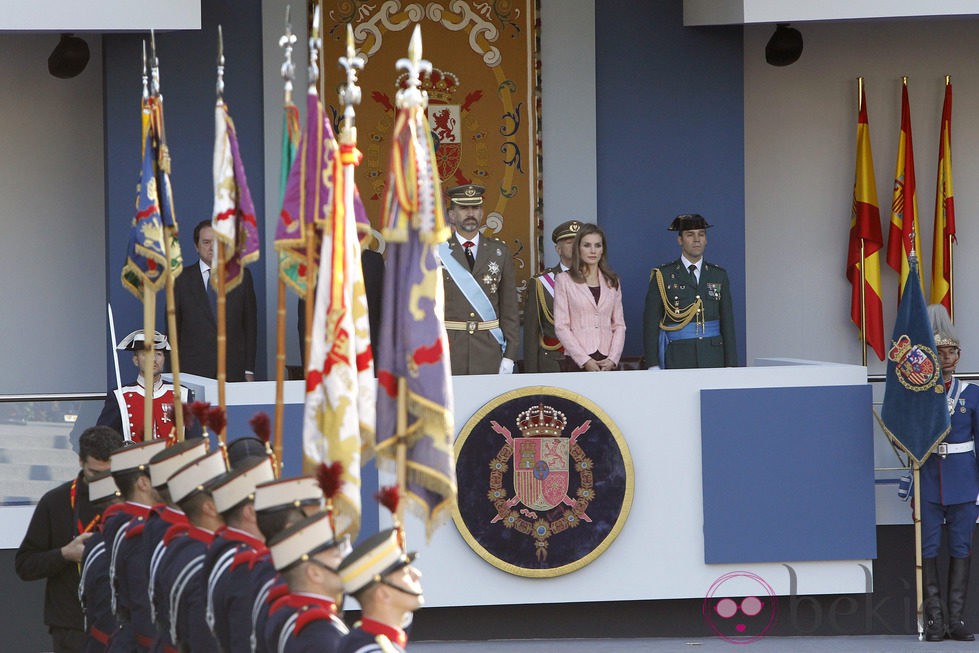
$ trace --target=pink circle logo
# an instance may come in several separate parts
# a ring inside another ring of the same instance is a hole
[[[705,621],[710,629],[725,641],[736,644],[748,644],[759,640],[775,625],[778,609],[777,598],[771,586],[758,575],[744,571],[735,571],[723,575],[712,584],[704,600],[703,613]],[[734,598],[728,595],[734,593]]]

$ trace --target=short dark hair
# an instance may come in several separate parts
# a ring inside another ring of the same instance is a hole
[[[124,500],[132,500],[136,489],[136,483],[141,476],[145,476],[149,479],[149,472],[138,469],[131,469],[112,473],[114,481]]]
[[[99,425],[87,428],[79,438],[79,458],[82,462],[87,458],[92,458],[104,462],[109,461],[112,453],[123,446],[124,440],[123,436],[111,427]]]
[[[301,509],[290,505],[279,509],[258,511],[256,515],[256,519],[258,527],[267,541],[271,539],[286,528],[291,525],[303,519],[305,516]]]
[[[195,246],[199,244],[199,237],[201,230],[205,227],[212,228],[212,219],[206,219],[199,222],[195,227],[193,233],[193,238]]]

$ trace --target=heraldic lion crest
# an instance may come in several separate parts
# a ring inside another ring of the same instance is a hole
[[[505,571],[526,576],[555,576],[579,569],[603,552],[616,536],[628,513],[632,497],[632,466],[626,445],[614,424],[587,399],[561,389],[534,387],[511,392],[488,403],[468,422],[456,444],[459,503],[456,522],[470,546],[483,558]]]

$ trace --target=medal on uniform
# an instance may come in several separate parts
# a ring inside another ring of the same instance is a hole
[[[714,282],[709,282],[705,285],[707,285],[708,296],[713,300],[720,301],[721,297],[721,284]]]

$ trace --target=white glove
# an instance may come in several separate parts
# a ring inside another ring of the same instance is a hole
[[[501,359],[499,374],[512,374],[514,367],[514,361],[505,357]]]
[[[646,368],[649,370],[660,370],[661,368],[657,365],[653,365]]]

